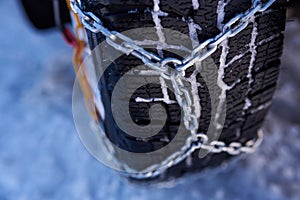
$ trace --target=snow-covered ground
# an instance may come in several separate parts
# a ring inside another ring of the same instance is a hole
[[[224,170],[215,170],[211,173],[204,174],[195,180],[187,179],[184,184],[179,184],[172,188],[143,187],[129,184],[112,171],[99,163],[88,154],[77,136],[72,116],[71,105],[71,94],[74,78],[71,61],[71,49],[64,44],[59,34],[53,31],[41,33],[31,30],[17,4],[18,0],[0,1],[0,11],[1,15],[0,24],[0,63],[1,67],[0,76],[0,200],[11,199],[37,200],[44,199],[117,199],[139,199],[143,200],[154,199],[274,199],[300,199],[300,109],[299,105],[300,97],[300,68],[299,64],[300,46],[300,27],[295,23],[288,23],[287,38],[283,63],[281,80],[272,110],[265,125],[266,137],[262,146],[256,153],[234,163]]]

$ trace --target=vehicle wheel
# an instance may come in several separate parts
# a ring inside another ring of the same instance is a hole
[[[234,86],[226,91],[226,117],[222,133],[219,139],[227,144],[237,141],[243,143],[256,138],[258,130],[262,127],[264,119],[269,109],[276,86],[280,67],[280,57],[282,53],[286,13],[285,2],[279,0],[268,10],[255,16],[254,21],[249,24],[245,30],[227,41],[228,46],[221,44],[211,57],[219,70],[225,64],[223,79],[224,83]],[[96,1],[82,0],[82,6],[85,11],[91,11],[103,21],[105,26],[111,30],[115,30],[120,32],[135,28],[159,26],[178,31],[202,42],[219,34],[223,25],[236,15],[244,12],[251,7],[251,0],[205,0],[181,0],[177,1],[165,0],[158,1],[140,0],[123,1],[117,0],[100,0]],[[116,144],[134,152],[141,152],[158,149],[169,142],[163,138],[172,139],[182,118],[181,107],[176,103],[156,102],[137,102],[135,97],[148,98],[163,98],[164,93],[161,83],[146,85],[136,90],[131,99],[130,106],[131,118],[140,126],[149,123],[149,108],[155,104],[160,103],[166,109],[168,116],[166,124],[159,134],[147,141],[141,141],[127,135],[118,127],[109,113],[112,91],[118,80],[128,71],[135,66],[143,64],[140,60],[130,55],[125,55],[116,60],[106,71],[100,86],[105,110],[108,113],[103,121],[107,136]],[[176,165],[169,168],[161,175],[153,178],[139,180],[131,178],[136,181],[163,181],[182,176],[188,173],[200,171],[209,167],[217,167],[232,157],[229,153],[208,154],[205,158],[198,159],[198,151],[194,151],[190,157]],[[196,77],[198,84],[198,98],[200,106],[199,132],[206,133],[211,119],[211,101],[208,88],[199,73]],[[87,30],[91,50],[105,39],[103,35],[93,33]],[[153,9],[155,5],[159,7],[159,11],[168,14],[159,14],[159,20],[154,20]],[[168,91],[170,99],[176,101],[173,93]],[[169,52],[163,52],[165,57]],[[157,53],[156,49],[151,50]],[[190,76],[189,72],[186,76]]]

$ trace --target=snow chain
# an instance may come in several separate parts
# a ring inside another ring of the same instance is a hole
[[[80,3],[76,0],[66,0],[74,16],[77,25],[75,28],[76,35],[79,45],[75,47],[74,60],[75,69],[77,72],[82,62],[84,42],[80,37],[79,30],[83,32],[83,27],[94,33],[102,33],[106,38],[106,42],[114,48],[128,55],[130,54],[141,60],[147,67],[160,73],[161,77],[171,81],[174,89],[176,100],[183,110],[184,116],[184,122],[186,129],[190,131],[191,135],[187,140],[185,146],[165,160],[161,164],[154,165],[147,169],[147,172],[141,172],[134,174],[130,174],[131,177],[138,178],[147,178],[154,177],[160,174],[168,168],[177,164],[185,159],[196,150],[200,149],[204,149],[212,153],[218,153],[225,152],[231,155],[237,155],[243,153],[253,153],[263,140],[263,131],[259,130],[257,139],[250,140],[243,144],[240,142],[233,142],[228,145],[221,141],[209,141],[209,138],[204,133],[197,133],[198,127],[198,119],[192,107],[192,99],[187,88],[183,85],[183,78],[187,70],[197,62],[201,62],[213,54],[221,43],[227,39],[235,36],[246,28],[249,24],[252,17],[267,10],[276,0],[270,0],[264,3],[260,0],[253,0],[251,8],[247,11],[238,15],[225,24],[220,34],[213,38],[209,39],[195,47],[189,55],[182,60],[174,58],[162,58],[155,54],[147,51],[143,48],[139,46],[130,38],[116,31],[111,31],[104,27],[100,19],[90,12],[82,11]],[[97,120],[96,112],[93,103],[93,96],[88,85],[86,74],[84,71],[79,75],[81,86],[85,95],[88,108],[95,120]],[[171,66],[175,66],[175,70],[171,70]]]

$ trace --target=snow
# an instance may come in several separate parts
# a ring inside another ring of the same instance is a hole
[[[201,31],[202,29],[199,25],[194,22],[192,18],[189,18],[187,22],[188,23],[189,31],[189,36],[190,36],[193,48],[194,48],[198,45],[199,45],[198,33],[197,30]]]
[[[218,16],[217,23],[217,27],[220,29],[218,30],[222,30],[224,24],[225,12],[225,8],[231,0],[219,0],[217,10]]]
[[[197,10],[198,9],[200,5],[199,6],[199,1],[197,0],[192,0],[193,8],[195,10]]]
[[[168,93],[168,87],[164,78],[160,76],[160,78],[159,76],[162,91],[163,97],[163,101],[167,104],[172,104],[177,102],[175,101],[170,100],[170,97]]]
[[[234,87],[232,86],[230,86],[225,83],[223,79],[225,71],[227,56],[229,52],[229,44],[228,46],[229,40],[227,39],[221,43],[222,51],[220,57],[220,63],[218,71],[217,82],[218,87],[221,89],[221,92],[218,98],[219,100],[219,104],[218,102],[216,114],[213,122],[215,126],[218,130],[223,128],[222,123],[221,121],[220,123],[220,117],[223,112],[222,111],[227,108],[224,108],[226,101],[226,92]]]
[[[188,81],[189,81],[191,85],[191,92],[193,99],[194,109],[196,117],[200,118],[201,114],[201,109],[200,100],[198,92],[198,88],[199,84],[197,84],[197,80],[198,70],[201,66],[201,63],[197,62],[199,63],[195,62],[196,68],[192,75],[190,77]],[[199,40],[197,32],[197,30],[202,30],[200,26],[197,24],[195,24],[192,18],[189,18],[187,22],[188,23],[189,31],[189,36],[191,39],[192,47],[195,48],[198,44],[199,46]],[[196,6],[197,7],[194,2],[193,0],[194,10]],[[188,163],[187,166],[189,166]],[[199,8],[199,3],[198,6]]]
[[[154,102],[163,102],[167,104],[174,104],[178,102],[170,100],[169,99],[161,98],[145,98],[137,97],[135,100],[135,102],[145,102],[143,103],[147,102],[145,103]]]
[[[197,74],[199,73],[196,69],[193,74],[187,79],[190,83],[191,92],[193,99],[193,104],[195,111],[195,115],[199,118],[201,115],[201,105],[200,103],[201,99],[199,98],[198,91],[198,87],[201,86],[197,81]],[[199,67],[199,65],[200,64],[196,63],[196,66]]]
[[[183,184],[179,179],[176,186],[160,188],[153,186],[145,187],[130,184],[109,169],[100,164],[87,153],[76,134],[71,111],[71,94],[74,78],[71,62],[71,49],[63,43],[59,34],[54,31],[40,33],[30,29],[19,9],[16,0],[0,1],[0,11],[3,16],[0,21],[1,28],[0,35],[1,58],[0,89],[1,93],[0,102],[0,200],[20,199],[24,200],[57,199],[61,200],[68,199],[105,199],[109,200],[132,199],[146,200],[151,199],[247,199],[299,199],[300,193],[300,150],[299,143],[300,129],[299,122],[294,122],[300,118],[297,112],[300,96],[299,71],[298,66],[300,47],[300,38],[292,33],[300,32],[300,27],[294,24],[288,25],[288,34],[291,42],[287,42],[286,51],[283,61],[282,79],[277,92],[274,105],[265,126],[266,137],[262,146],[257,152],[243,159],[232,162],[227,168],[209,171],[199,176],[186,178]],[[295,116],[290,118],[283,116]]]
[[[158,37],[158,41],[157,50],[160,57],[163,57],[163,52],[162,50],[166,41],[165,35],[164,35],[163,31],[163,27],[160,20],[159,16],[167,16],[168,14],[161,11],[159,6],[160,2],[159,0],[153,0],[154,6],[152,13],[152,15],[153,21],[155,25],[156,31]],[[167,104],[171,104],[172,103],[169,96],[165,80],[161,77],[160,78],[161,89],[163,94],[163,99]]]
[[[249,80],[249,81],[248,85],[250,86],[253,81],[254,81],[252,76],[252,72],[255,62],[257,55],[257,49],[256,40],[258,35],[257,24],[255,21],[255,17],[252,17],[251,21],[253,24],[253,28],[251,36],[250,48],[251,56],[250,65],[248,71],[247,77]]]
[[[253,82],[254,81],[252,76],[253,70],[257,55],[257,47],[256,42],[258,34],[257,26],[258,26],[256,22],[255,21],[255,17],[253,17],[251,18],[252,26],[253,26],[251,36],[250,49],[251,55],[250,64],[248,70],[247,78],[249,79],[248,84],[248,89],[246,97],[249,93],[250,95],[251,89],[251,85]],[[244,111],[248,110],[252,104],[251,100],[247,97],[245,100],[245,102],[243,110]]]
[[[160,43],[165,43],[166,39],[163,32],[163,27],[160,20],[159,16],[166,16],[169,14],[162,11],[161,11],[159,6],[160,2],[159,0],[153,0],[154,6],[152,13],[153,22],[154,22],[156,30],[157,30],[157,35]],[[162,47],[158,46],[157,49],[160,56],[161,57],[163,57]]]

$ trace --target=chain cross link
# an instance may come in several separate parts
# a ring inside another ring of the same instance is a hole
[[[74,13],[78,14],[82,20],[82,24],[89,30],[94,33],[100,33],[104,35],[108,44],[114,48],[128,55],[130,54],[141,60],[147,66],[153,70],[158,71],[162,77],[172,82],[176,99],[178,103],[182,108],[184,113],[184,124],[187,130],[191,132],[191,136],[187,140],[185,145],[179,151],[174,153],[161,163],[153,165],[146,169],[145,172],[132,173],[128,172],[132,178],[145,178],[154,177],[160,174],[168,168],[179,163],[188,157],[193,152],[199,149],[203,149],[213,153],[218,153],[225,152],[231,155],[237,155],[243,153],[253,153],[262,141],[263,135],[262,129],[258,133],[258,138],[255,140],[250,140],[243,144],[239,142],[233,142],[227,145],[221,141],[209,141],[208,136],[202,133],[197,133],[198,127],[198,119],[193,109],[193,102],[189,90],[185,87],[183,79],[186,71],[197,62],[201,62],[213,54],[224,40],[235,36],[243,30],[249,25],[250,20],[255,14],[263,12],[269,8],[276,0],[270,0],[264,3],[260,0],[253,0],[251,8],[247,11],[238,15],[225,24],[220,34],[213,38],[207,40],[195,47],[189,55],[182,60],[174,58],[162,58],[155,54],[147,51],[143,48],[139,46],[130,38],[116,31],[111,31],[104,27],[100,19],[91,12],[84,12],[80,7],[80,3],[75,0],[70,0],[71,7]],[[170,66],[175,66],[175,70]]]

